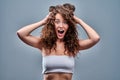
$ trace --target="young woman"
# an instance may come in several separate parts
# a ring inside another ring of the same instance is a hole
[[[72,80],[72,76],[74,71],[74,59],[80,50],[84,50],[89,48],[95,45],[100,39],[100,37],[97,32],[82,20],[76,16],[74,14],[75,9],[74,5],[67,3],[66,3],[62,5],[50,6],[49,10],[49,14],[42,20],[38,22],[28,25],[18,30],[17,33],[18,37],[24,42],[29,45],[39,49],[42,53],[43,60],[42,64],[43,68],[43,72],[44,80]],[[86,32],[88,36],[88,39],[82,40],[83,39],[78,39],[78,34],[76,28],[76,24],[79,24]],[[39,37],[31,35],[31,32],[36,29],[40,27],[40,26],[44,26],[42,30],[42,35]]]

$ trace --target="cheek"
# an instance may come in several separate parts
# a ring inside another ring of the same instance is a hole
[[[56,24],[54,24],[55,29],[59,26]]]
[[[55,32],[57,32],[57,27],[58,29],[57,25],[54,26]]]
[[[55,30],[57,30],[57,26],[55,24],[54,28],[55,26]]]
[[[65,26],[65,29],[68,30],[69,26],[67,26],[69,25]]]

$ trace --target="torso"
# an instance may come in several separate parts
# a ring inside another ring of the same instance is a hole
[[[72,80],[72,73],[64,73],[56,72],[52,72],[54,73],[50,73],[44,74],[44,80]],[[50,54],[51,55],[66,55],[69,56],[66,54],[67,52],[64,53],[65,49],[64,48],[64,44],[63,43],[58,45],[57,44],[56,51],[53,49]],[[44,49],[42,49],[42,53],[44,53],[42,55],[44,56],[48,56],[45,54],[46,53]]]
[[[56,51],[53,49],[51,50],[51,53],[49,55],[68,55],[66,50],[66,52],[64,47],[64,43],[57,43],[56,45],[58,45],[56,46]],[[44,49],[42,49],[42,54],[43,56],[47,56],[47,54],[45,54],[46,52]],[[65,52],[64,51],[65,51]]]
[[[70,73],[51,73],[47,74],[44,74],[44,80],[72,80],[72,74]]]

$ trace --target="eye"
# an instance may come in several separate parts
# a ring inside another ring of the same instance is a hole
[[[55,23],[58,24],[61,22],[59,20],[55,20]]]
[[[62,22],[65,24],[67,24],[67,21]]]
[[[68,23],[69,22],[65,21],[61,23],[63,23],[63,25],[68,25]]]

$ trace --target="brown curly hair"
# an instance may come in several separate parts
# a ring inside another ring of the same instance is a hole
[[[72,13],[76,10],[75,9],[74,5],[67,3],[66,3],[62,5],[50,6],[49,11],[50,13],[51,11],[50,17],[45,25],[42,30],[41,41],[39,42],[43,45],[42,46],[45,50],[47,54],[50,54],[52,49],[56,50],[56,46],[57,36],[55,30],[54,24],[55,16],[57,13],[61,14],[64,19],[66,20],[69,27],[65,35],[63,40],[65,44],[64,43],[65,51],[63,52],[67,51],[67,54],[70,56],[77,56],[75,55],[79,52],[80,48],[78,41],[79,40],[78,37],[78,33],[76,29],[76,25],[75,21],[73,17],[74,14]]]

